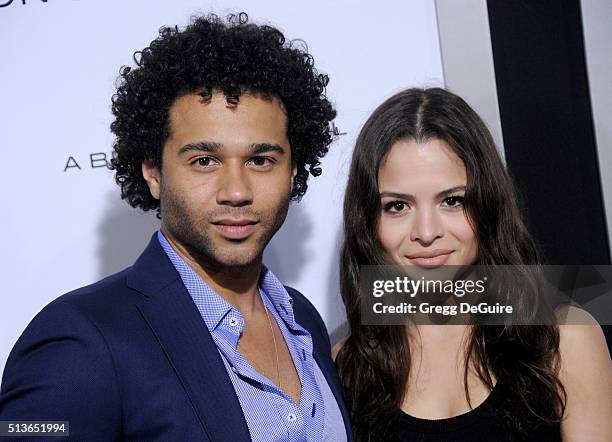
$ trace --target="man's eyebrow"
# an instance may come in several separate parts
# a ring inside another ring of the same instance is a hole
[[[178,154],[179,156],[187,152],[195,151],[211,153],[215,153],[221,151],[222,145],[218,143],[212,142],[208,142],[202,141],[204,142],[190,143],[185,145],[179,149]]]
[[[410,199],[414,200],[415,198],[414,194],[410,194],[395,192],[383,192],[378,195],[382,198],[389,197],[408,200]],[[449,195],[459,191],[465,191],[467,186],[459,185],[461,186],[456,186],[442,191],[436,194],[437,199],[443,198]]]
[[[278,144],[260,143],[255,143],[250,145],[251,153],[255,155],[271,152],[275,152],[282,155],[286,153],[286,149],[282,146]]]

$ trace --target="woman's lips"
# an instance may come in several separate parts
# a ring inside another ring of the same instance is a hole
[[[427,268],[433,268],[441,266],[445,264],[449,258],[453,251],[440,251],[438,252],[424,253],[412,255],[407,257],[411,263],[420,267]]]

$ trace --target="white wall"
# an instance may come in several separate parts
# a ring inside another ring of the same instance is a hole
[[[608,237],[612,256],[612,81],[612,0],[582,0],[581,5],[584,36],[585,52],[594,126],[599,161],[603,200],[607,219]]]
[[[306,40],[320,70],[330,75],[329,95],[339,110],[336,125],[344,133],[323,162],[323,175],[311,181],[305,200],[292,208],[286,223],[266,252],[265,262],[283,281],[303,291],[319,309],[332,333],[344,319],[338,295],[337,249],[339,241],[342,198],[351,149],[360,127],[373,108],[394,92],[413,85],[443,85],[434,2],[427,0],[362,2],[313,0],[305,1],[213,1],[205,3],[193,0],[157,1],[146,0],[60,1],[16,0],[0,9],[0,136],[3,164],[0,175],[2,194],[2,288],[0,292],[0,371],[11,348],[29,321],[45,304],[63,293],[99,279],[133,263],[158,225],[153,213],[143,214],[121,201],[110,170],[90,167],[90,153],[111,153],[110,100],[119,66],[131,63],[132,52],[148,45],[162,24],[186,24],[190,15],[200,11],[221,13],[244,10],[257,22],[267,22],[281,28],[288,37]],[[63,169],[69,156],[73,156],[82,168]]]
[[[487,0],[436,0],[437,17],[440,39],[440,44],[444,76],[446,87],[458,94],[468,102],[480,115],[491,132],[501,157],[505,158],[494,65],[487,6]]]

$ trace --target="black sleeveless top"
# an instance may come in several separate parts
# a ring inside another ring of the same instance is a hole
[[[431,442],[504,442],[526,441],[543,442],[561,442],[560,425],[552,426],[543,425],[533,428],[525,435],[516,434],[507,426],[498,410],[498,406],[503,399],[503,389],[496,386],[484,402],[469,412],[450,418],[437,420],[416,418],[401,411],[397,412],[390,417],[389,424],[385,436],[378,440],[389,442],[410,442],[414,441]]]

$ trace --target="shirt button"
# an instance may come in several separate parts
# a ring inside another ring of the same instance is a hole
[[[291,422],[295,421],[297,419],[295,414],[291,413],[287,415],[287,420]]]
[[[233,317],[231,317],[229,321],[229,324],[233,327],[237,326],[239,322],[237,318]]]

